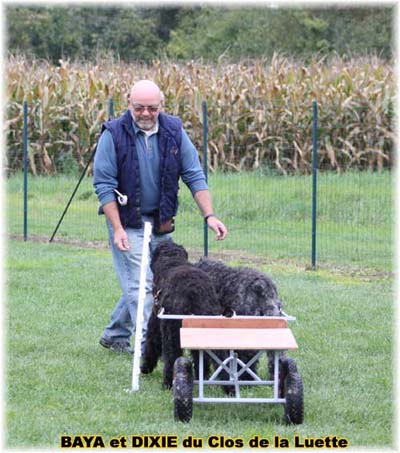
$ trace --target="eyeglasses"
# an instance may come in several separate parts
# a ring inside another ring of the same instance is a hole
[[[149,113],[153,114],[155,113],[159,110],[160,106],[159,105],[155,106],[156,105],[145,106],[138,104],[132,104],[133,109],[135,112],[136,113],[143,113],[146,109]]]

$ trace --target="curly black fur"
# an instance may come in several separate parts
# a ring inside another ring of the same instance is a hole
[[[202,270],[189,263],[186,250],[181,246],[171,241],[166,241],[159,245],[154,251],[151,261],[151,268],[153,272],[153,293],[155,297],[155,307],[148,323],[148,330],[144,354],[141,369],[143,373],[152,373],[161,355],[164,363],[164,372],[163,383],[165,388],[170,388],[172,384],[173,366],[176,358],[182,355],[182,350],[180,346],[180,334],[181,320],[160,320],[157,316],[159,309],[164,308],[164,314],[201,315],[220,315],[222,310],[210,277]],[[194,365],[197,369],[197,359]]]
[[[165,241],[159,244],[153,252],[150,265],[152,271],[156,274],[162,271],[166,266],[170,265],[172,259],[176,259],[178,261],[182,264],[188,263],[188,254],[184,247],[173,242],[169,240],[170,241]]]
[[[281,315],[282,304],[279,298],[277,288],[271,279],[265,274],[256,270],[247,267],[239,268],[233,268],[227,266],[221,262],[207,259],[202,259],[194,265],[207,273],[213,282],[219,299],[227,315],[231,314],[235,311],[236,315],[255,316],[277,316]]]
[[[207,259],[202,259],[194,265],[208,274],[213,282],[221,305],[225,316],[231,316],[234,312],[236,315],[249,316],[281,316],[282,304],[276,287],[272,280],[265,274],[256,270],[247,267],[239,268],[233,268],[227,266],[221,262]],[[238,357],[246,364],[254,355],[257,351],[249,350],[238,351]],[[225,359],[229,355],[228,351],[219,351],[218,354],[221,359]],[[269,366],[270,372],[273,372],[273,355],[269,353]],[[241,380],[252,380],[251,376],[246,372],[241,375]],[[221,379],[228,379],[227,373],[221,372]],[[250,368],[254,371],[256,370],[257,362]],[[229,387],[224,390],[230,393],[233,389]]]

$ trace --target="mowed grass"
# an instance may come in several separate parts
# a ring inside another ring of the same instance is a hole
[[[60,244],[46,244],[9,240],[6,258],[5,275],[7,288],[5,310],[5,446],[10,449],[45,448],[58,450],[61,435],[101,435],[106,443],[113,437],[140,435],[178,435],[180,443],[188,434],[203,439],[205,444],[209,435],[220,435],[233,438],[240,437],[247,441],[254,435],[271,439],[276,435],[292,440],[296,434],[305,437],[339,436],[348,438],[351,448],[372,447],[380,449],[393,447],[394,394],[393,389],[393,283],[391,279],[369,279],[321,270],[311,272],[292,264],[272,263],[259,265],[258,269],[268,273],[276,283],[287,312],[298,319],[291,326],[300,349],[289,354],[295,358],[304,383],[305,411],[304,425],[288,426],[282,422],[283,407],[274,405],[195,405],[192,421],[188,424],[174,421],[172,392],[161,389],[162,373],[161,364],[152,375],[140,376],[140,392],[130,393],[132,365],[131,357],[112,353],[99,346],[98,341],[119,293],[108,250],[78,248]],[[237,260],[232,265],[245,264]]]
[[[216,242],[210,232],[209,252],[234,251],[245,251],[253,255],[268,256],[274,259],[291,259],[302,265],[311,265],[311,242],[312,176],[296,176],[284,177],[260,172],[228,174],[216,173],[208,176],[216,214],[229,228],[229,237],[221,243]],[[317,265],[353,268],[390,273],[393,269],[393,253],[394,199],[391,173],[351,172],[339,175],[321,172],[318,176],[316,249]],[[28,235],[36,235],[50,239],[77,183],[78,177],[30,177],[28,184]],[[97,215],[98,202],[93,190],[91,178],[84,178],[54,240],[107,241],[104,218]],[[181,183],[180,207],[176,220],[176,241],[184,243],[193,248],[201,249],[203,242],[203,221],[188,189]],[[23,175],[16,175],[7,180],[7,232],[21,235],[23,231]]]

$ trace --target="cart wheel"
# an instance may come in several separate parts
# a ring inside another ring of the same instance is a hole
[[[303,423],[304,417],[303,385],[302,379],[299,373],[298,373],[295,361],[291,358],[286,358],[282,362],[282,367],[284,376],[284,397],[287,399],[284,407],[284,418],[286,423],[291,424],[299,424]]]
[[[174,404],[174,413],[175,419],[185,422],[189,422],[192,418],[193,400],[193,381],[192,362],[190,359],[183,357],[176,358],[174,365],[173,390]]]

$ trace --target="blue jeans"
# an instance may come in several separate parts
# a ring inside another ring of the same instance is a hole
[[[130,337],[135,329],[137,311],[140,276],[140,267],[141,263],[144,232],[144,228],[138,229],[126,229],[129,241],[130,247],[129,251],[120,251],[114,244],[114,235],[112,227],[110,223],[106,220],[113,261],[115,271],[119,280],[122,294],[111,315],[111,320],[103,332],[103,337],[110,341],[129,341]],[[151,253],[161,241],[171,240],[171,234],[161,235],[156,235],[152,234],[150,244],[149,264],[146,277],[146,294],[144,302],[144,316],[142,334],[142,350],[143,350],[147,329],[147,324],[150,317],[154,300],[152,294],[152,282],[153,276],[150,266],[150,261]],[[143,216],[142,219],[153,224],[153,217]]]

